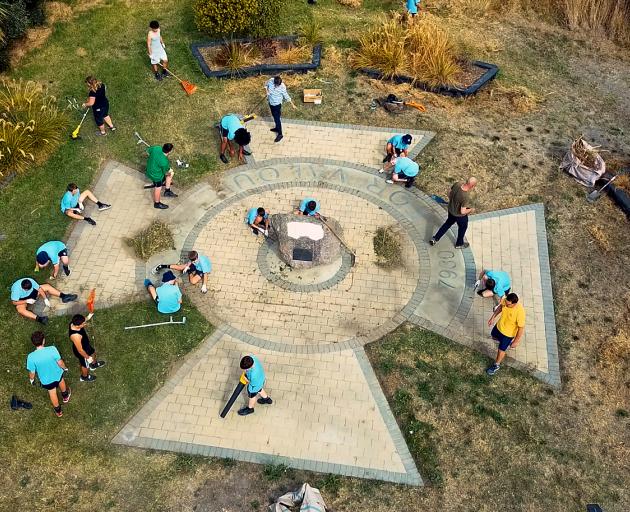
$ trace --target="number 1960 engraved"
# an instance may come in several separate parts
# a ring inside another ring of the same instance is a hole
[[[452,280],[458,277],[458,273],[452,270],[456,268],[457,264],[453,260],[455,255],[453,251],[447,251],[443,250],[438,252],[439,262],[440,267],[442,267],[438,274],[441,279],[439,279],[439,285],[451,289],[455,289],[455,285],[447,280]]]

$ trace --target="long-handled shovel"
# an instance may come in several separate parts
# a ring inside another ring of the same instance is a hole
[[[586,198],[589,203],[594,203],[601,195],[603,190],[611,184],[617,177],[617,175],[615,175],[603,186],[598,190],[594,190],[588,194],[587,194]]]
[[[351,259],[351,266],[354,266],[356,261],[356,253],[351,249],[347,243],[333,228],[330,224],[326,222],[326,218],[324,216],[320,215],[318,218],[335,236],[346,249],[350,253]]]

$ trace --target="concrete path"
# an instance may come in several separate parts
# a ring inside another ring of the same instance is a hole
[[[227,173],[218,192],[203,184],[172,202],[170,211],[154,212],[140,174],[110,161],[98,182],[96,192],[111,200],[113,209],[96,215],[97,227],[78,225],[69,242],[74,272],[68,281],[86,290],[96,285],[100,299],[111,305],[142,293],[141,281],[157,261],[178,259],[193,248],[210,257],[214,266],[207,295],[185,284],[186,293],[218,329],[187,359],[174,377],[139,411],[114,439],[115,443],[264,462],[280,462],[300,468],[419,485],[422,481],[362,347],[408,321],[490,354],[495,350],[485,325],[493,301],[477,297],[471,289],[480,268],[500,268],[511,272],[514,290],[522,296],[528,316],[525,339],[507,363],[526,369],[552,386],[560,383],[543,209],[541,204],[471,217],[469,233],[470,249],[454,250],[452,232],[433,248],[426,243],[445,217],[445,210],[419,190],[390,185],[376,172],[382,158],[381,147],[392,130],[356,128],[358,133],[374,135],[376,150],[356,154],[366,165],[340,161],[344,154],[331,153],[327,142],[314,140],[326,136],[336,141],[353,138],[351,127],[327,125],[311,134],[306,123],[287,122],[286,133],[302,130],[304,138],[332,157],[294,157],[300,143],[273,145],[274,159],[266,146],[253,146],[255,162]],[[308,194],[321,200],[323,214],[335,218],[343,228],[343,235],[357,255],[354,267],[346,256],[322,279],[303,283],[274,264],[274,245],[252,234],[243,221],[248,208],[262,206],[274,213],[291,211]],[[267,389],[276,402],[270,406],[258,406],[255,414],[244,419],[236,415],[236,405],[224,421],[217,415],[238,381],[240,357],[248,353],[258,354],[267,372]],[[142,264],[133,258],[123,239],[159,216],[173,227],[177,250]],[[372,245],[375,230],[393,225],[401,245],[400,265],[392,270],[378,266]],[[261,120],[250,125],[256,140],[269,137],[268,126]],[[111,279],[111,260],[120,268]],[[424,134],[420,144],[426,144],[432,134]]]

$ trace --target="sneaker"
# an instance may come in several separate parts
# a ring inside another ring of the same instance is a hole
[[[106,365],[106,362],[101,360],[98,360],[94,362],[89,364],[89,370],[91,370],[92,371],[97,369]]]
[[[61,297],[62,303],[66,303],[75,301],[78,297],[78,295],[74,294],[61,294]]]
[[[278,134],[275,139],[274,142],[275,143],[279,142],[283,139],[283,135],[282,134]]]
[[[165,189],[164,194],[165,197],[175,198],[178,197],[178,194],[174,193],[171,189]]]
[[[154,203],[154,208],[159,209],[168,209],[169,207],[169,206],[160,202],[156,203]]]
[[[500,368],[500,365],[495,363],[490,366],[490,367],[486,369],[486,374],[490,376],[491,376],[495,375]]]
[[[84,220],[85,221],[89,224],[93,226],[97,225],[96,224],[96,222],[92,219],[89,217],[85,217]]]
[[[116,127],[115,126],[111,126],[110,128],[109,126],[110,131],[116,131]]]
[[[278,130],[278,129],[274,127],[275,128],[271,128],[270,131],[272,132],[276,132],[277,134]]]
[[[383,168],[381,168],[378,170],[379,174],[385,173],[385,169]]]
[[[385,182],[389,184],[394,184],[394,181],[390,179],[386,179]]]
[[[64,396],[62,393],[62,399],[63,403],[68,403],[70,400],[71,396],[71,392],[70,388],[67,388],[67,394]]]
[[[226,154],[220,154],[220,159],[223,163],[227,164],[229,162],[226,156],[224,155]]]
[[[46,316],[37,316],[36,321],[42,324],[43,325],[47,325],[49,321],[48,317]]]
[[[168,71],[164,68],[162,68],[162,72],[161,70],[162,75],[166,76],[170,76],[169,75]]]
[[[434,238],[432,238],[429,240],[429,244],[432,246],[435,246],[437,242],[438,241]]]
[[[272,397],[262,398],[262,397],[257,400],[257,403],[265,405],[271,405],[273,402],[274,401],[270,398]]]
[[[61,406],[57,406],[59,407],[54,407],[53,409],[57,417],[61,417],[63,416],[63,412],[62,411]]]
[[[464,249],[468,248],[470,244],[468,242],[464,242],[464,243],[460,245],[456,245],[455,248],[458,249]]]
[[[63,271],[65,275],[65,276],[69,276],[71,272],[68,266],[63,266]]]
[[[245,416],[251,414],[255,412],[254,408],[250,408],[246,406],[238,410],[238,415],[243,416]]]
[[[92,382],[96,380],[96,377],[93,375],[89,374],[86,376],[81,376],[80,379],[81,382]]]
[[[159,81],[161,81],[163,78],[161,74],[157,72],[155,72],[154,75],[155,79]]]
[[[481,282],[481,280],[477,280],[474,284],[474,289],[476,289],[480,286]]]
[[[244,149],[243,150],[243,155],[247,156],[251,156],[252,154],[251,152]]]
[[[97,136],[106,136],[107,134],[107,132],[102,132],[99,130],[98,130],[95,132]]]
[[[111,208],[111,205],[106,203],[100,202],[100,200],[97,204],[98,208],[99,211],[103,211],[107,210]]]
[[[151,271],[151,272],[153,275],[157,275],[161,269],[162,267],[161,263],[160,265],[155,266]],[[148,280],[145,280],[145,284],[146,282]],[[145,285],[146,287],[146,284]]]

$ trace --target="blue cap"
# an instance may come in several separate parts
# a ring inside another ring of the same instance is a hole
[[[162,281],[163,283],[172,281],[176,279],[176,277],[173,273],[173,272],[169,270],[170,271],[165,272],[162,277]]]
[[[47,252],[41,251],[36,255],[36,259],[38,264],[43,265],[47,263],[48,261],[52,261]]]

